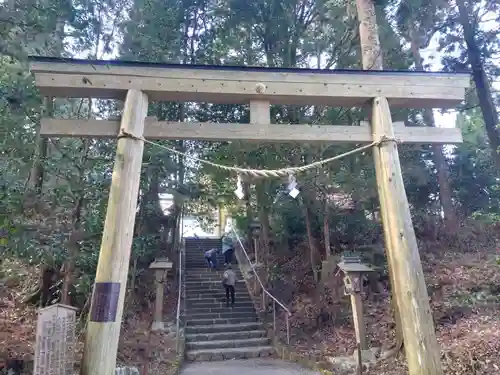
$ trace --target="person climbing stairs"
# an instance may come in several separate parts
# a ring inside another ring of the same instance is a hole
[[[215,271],[208,269],[204,256],[205,251],[212,248],[221,249],[222,244],[220,238],[185,238],[186,249],[185,268],[185,290],[186,300],[185,307],[186,359],[192,361],[209,361],[266,357],[273,355],[274,351],[263,325],[258,319],[252,301],[235,260],[232,268],[237,278],[236,287],[236,300],[234,308],[227,307],[225,292],[222,282],[224,269]],[[223,254],[218,254],[218,263],[223,264]]]

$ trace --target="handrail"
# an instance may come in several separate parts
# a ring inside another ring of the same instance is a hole
[[[250,259],[240,238],[234,229],[235,228],[232,228],[233,232],[235,235],[247,259],[248,260],[252,270],[256,277],[264,292],[279,305],[291,316],[291,312],[278,300],[269,292],[267,290],[264,286],[258,274],[255,270],[255,268]]]
[[[231,227],[232,231],[234,234],[242,249],[245,256],[249,263],[250,267],[262,289],[264,293],[270,297],[273,301],[273,314],[274,332],[276,329],[276,321],[275,304],[278,304],[282,309],[286,311],[287,314],[285,315],[286,319],[287,331],[287,344],[290,344],[290,335],[289,316],[291,316],[291,313],[288,308],[275,297],[266,289],[261,280],[258,274],[255,269],[255,265],[252,262],[243,244],[234,227]]]
[[[179,258],[178,269],[179,273],[178,282],[178,297],[176,317],[176,352],[179,356],[180,346],[179,348],[180,340],[180,324],[181,306],[181,302],[183,299],[183,281],[184,273],[183,275],[185,255],[184,252],[185,250],[183,234],[184,234],[184,211],[182,208],[181,212],[181,216],[179,225],[180,227],[179,233],[180,237],[179,237],[177,249],[179,253]]]

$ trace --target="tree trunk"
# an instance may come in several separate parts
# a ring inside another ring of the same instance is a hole
[[[264,272],[260,275],[264,276],[262,282],[267,289],[269,279],[268,275],[269,271],[268,265],[270,250],[270,224],[268,208],[268,201],[266,193],[266,189],[268,184],[266,180],[259,182],[256,186],[257,202],[259,219],[261,226],[261,230],[260,237],[261,239],[259,248],[253,251],[259,251],[259,260],[264,266]]]
[[[268,209],[268,200],[266,195],[267,181],[260,181],[256,187],[257,197],[257,204],[259,208],[259,219],[261,226],[261,234],[262,244],[261,249],[264,251],[260,253],[266,255],[269,253],[270,237],[270,223]]]
[[[40,134],[40,125],[38,125],[37,130],[37,135],[36,150],[35,150],[33,163],[30,174],[28,184],[28,191],[36,193],[37,198],[41,196],[43,188],[44,176],[44,164],[47,157],[48,147],[48,138],[44,137]],[[47,117],[52,117],[54,105],[53,98],[49,97],[44,99],[44,111]]]
[[[456,0],[459,11],[459,21],[463,27],[464,37],[467,48],[467,54],[468,62],[471,68],[478,98],[490,144],[492,148],[492,156],[498,168],[500,168],[500,130],[496,128],[500,122],[492,96],[490,83],[485,71],[480,49],[474,35],[474,29],[470,22],[469,11],[464,0]]]
[[[44,178],[44,165],[47,157],[48,139],[40,135],[40,125],[38,125],[37,133],[38,133],[37,145],[34,157],[34,160],[30,175],[28,191],[34,191],[37,196],[40,197],[42,193]],[[64,39],[65,15],[58,17],[51,36],[47,53],[50,56],[60,57],[64,49],[63,41]],[[45,100],[45,116],[52,117],[54,109],[53,97],[50,97]]]
[[[435,166],[436,168],[439,187],[439,196],[444,215],[444,222],[446,231],[451,234],[456,232],[458,228],[458,221],[456,211],[452,199],[452,190],[449,181],[449,171],[445,156],[444,157],[442,146],[438,145],[432,145]],[[415,64],[416,71],[424,71],[422,59],[420,52],[420,46],[418,42],[418,37],[411,22],[410,21],[409,30],[409,35],[411,48]],[[435,127],[435,120],[432,109],[424,109],[422,112],[425,124],[430,127]]]
[[[330,234],[329,221],[329,205],[327,199],[325,199],[324,211],[323,228],[324,237],[325,255],[327,261],[329,260],[332,255],[331,248]]]
[[[305,220],[307,235],[309,248],[309,252],[311,267],[314,277],[315,283],[319,282],[319,274],[316,262],[317,251],[312,231],[311,218],[311,213],[309,208],[304,199],[302,199],[301,205],[303,209],[303,212]]]
[[[39,286],[37,290],[32,294],[25,299],[24,302],[36,305],[42,308],[46,306],[55,299],[55,294],[52,288],[59,278],[59,272],[54,268],[46,265],[42,265],[40,269],[40,277]]]
[[[63,304],[72,306],[71,291],[73,287],[75,276],[74,278],[75,270],[75,261],[78,256],[79,252],[79,246],[77,242],[71,238],[70,239],[67,246],[68,248],[68,257],[63,266],[62,275],[63,273],[63,283],[61,293],[61,303]]]
[[[244,181],[242,184],[244,194],[244,198],[246,209],[247,226],[246,237],[248,252],[250,253],[256,251],[253,247],[253,237],[252,232],[251,223],[253,219],[253,215],[252,210],[250,198],[250,185],[248,182]]]
[[[70,294],[74,283],[75,263],[80,251],[79,242],[81,239],[80,230],[81,222],[81,218],[84,202],[84,191],[81,191],[75,204],[72,216],[72,221],[73,229],[68,242],[68,258],[65,262],[63,267],[64,269],[63,275],[64,275],[61,297],[61,303],[68,305],[72,305]],[[79,175],[78,181],[84,181],[84,176],[86,171],[85,164],[87,160],[90,143],[90,140],[83,140],[83,155],[80,161]]]

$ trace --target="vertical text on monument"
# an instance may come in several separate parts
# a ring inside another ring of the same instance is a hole
[[[34,368],[34,375],[72,375],[74,371],[75,336],[76,308],[67,305],[57,304],[40,310],[38,315],[36,341]]]

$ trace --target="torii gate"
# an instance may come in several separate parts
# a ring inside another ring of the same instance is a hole
[[[400,123],[392,124],[390,108],[444,108],[456,106],[463,100],[469,83],[469,74],[463,74],[398,71],[323,70],[152,64],[131,62],[79,60],[31,57],[31,68],[41,94],[50,97],[103,98],[125,100],[122,121],[98,120],[68,120],[45,118],[41,121],[41,135],[59,137],[118,137],[121,130],[138,138],[159,139],[238,140],[289,142],[294,141],[342,143],[367,143],[386,137],[406,143],[434,143],[451,144],[463,142],[459,129],[420,127],[406,127]],[[130,256],[144,144],[142,140],[122,136],[118,139],[116,156],[86,338],[82,375],[110,375],[114,373]],[[404,186],[396,142],[382,143],[374,154],[379,195],[394,295],[401,319],[410,374],[424,374],[425,363],[439,363],[439,354],[422,267]],[[149,100],[250,104],[250,124],[186,123],[157,121],[146,118]],[[270,104],[325,105],[333,107],[372,107],[371,127],[365,122],[359,126],[337,125],[270,125]]]

